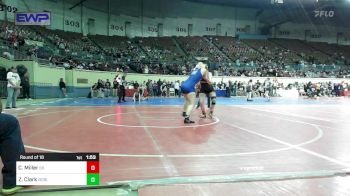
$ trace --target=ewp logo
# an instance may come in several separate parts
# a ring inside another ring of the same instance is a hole
[[[51,19],[50,12],[42,12],[38,13],[16,13],[16,17],[15,24],[18,25],[50,25]]]

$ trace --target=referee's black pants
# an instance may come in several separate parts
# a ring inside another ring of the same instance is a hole
[[[126,93],[125,87],[121,85],[120,88],[119,94],[118,97],[119,97],[118,102],[121,102],[121,100],[125,101],[125,97]]]

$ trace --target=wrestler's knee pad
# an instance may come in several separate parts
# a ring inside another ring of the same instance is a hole
[[[211,97],[211,103],[212,105],[216,105],[216,97]]]

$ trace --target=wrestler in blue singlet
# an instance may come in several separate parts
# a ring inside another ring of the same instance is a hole
[[[182,93],[186,94],[190,93],[195,92],[195,85],[201,80],[203,76],[202,75],[201,68],[200,68],[192,71],[189,77],[186,81],[185,80],[181,86],[181,89]]]

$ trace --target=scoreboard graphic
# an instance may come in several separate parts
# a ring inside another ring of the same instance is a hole
[[[17,185],[81,185],[94,186],[100,184],[100,176],[99,153],[27,153],[17,156],[16,169],[17,174],[16,179]]]

